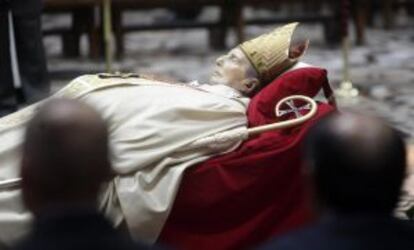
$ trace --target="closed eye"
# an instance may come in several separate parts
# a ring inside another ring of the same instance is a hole
[[[235,62],[239,62],[239,60],[235,55],[231,54],[230,56],[230,60]]]

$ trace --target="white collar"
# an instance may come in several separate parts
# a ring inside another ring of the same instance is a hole
[[[211,85],[209,84],[201,84],[196,81],[194,81],[189,83],[189,85],[208,92],[222,96],[228,98],[240,98],[244,97],[239,91],[233,88],[226,85],[220,84]]]

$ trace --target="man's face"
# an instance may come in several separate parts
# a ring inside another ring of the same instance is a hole
[[[216,60],[216,65],[209,81],[213,84],[223,84],[233,88],[242,92],[246,91],[245,90],[245,82],[249,77],[253,77],[251,72],[255,72],[251,64],[245,55],[240,48],[234,48],[227,54],[220,57]]]

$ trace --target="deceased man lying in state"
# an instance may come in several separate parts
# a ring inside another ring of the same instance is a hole
[[[104,74],[80,76],[52,97],[63,97],[79,99],[93,106],[109,124],[110,142],[112,153],[112,162],[116,175],[103,192],[100,202],[102,210],[113,222],[116,227],[125,221],[131,235],[151,243],[156,240],[172,206],[184,170],[188,167],[215,155],[227,152],[236,148],[241,142],[222,142],[202,147],[194,147],[191,143],[198,139],[223,131],[247,127],[246,110],[250,96],[285,71],[298,65],[298,59],[306,50],[307,42],[292,47],[291,38],[297,24],[293,23],[240,45],[218,59],[210,84],[174,84],[146,79],[133,74]],[[20,146],[26,123],[36,109],[39,103],[0,119],[0,182],[19,178]],[[8,245],[27,231],[31,216],[21,203],[21,195],[18,184],[0,187],[0,243]]]

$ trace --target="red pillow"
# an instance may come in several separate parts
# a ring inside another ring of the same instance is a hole
[[[327,75],[327,71],[324,69],[313,67],[307,67],[293,70],[283,74],[270,83],[252,98],[252,99],[247,110],[247,115],[249,123],[249,127],[253,127],[268,124],[276,121],[276,116],[274,112],[275,105],[282,99],[291,95],[303,95],[313,97],[318,93],[323,86],[327,86],[328,82]]]

